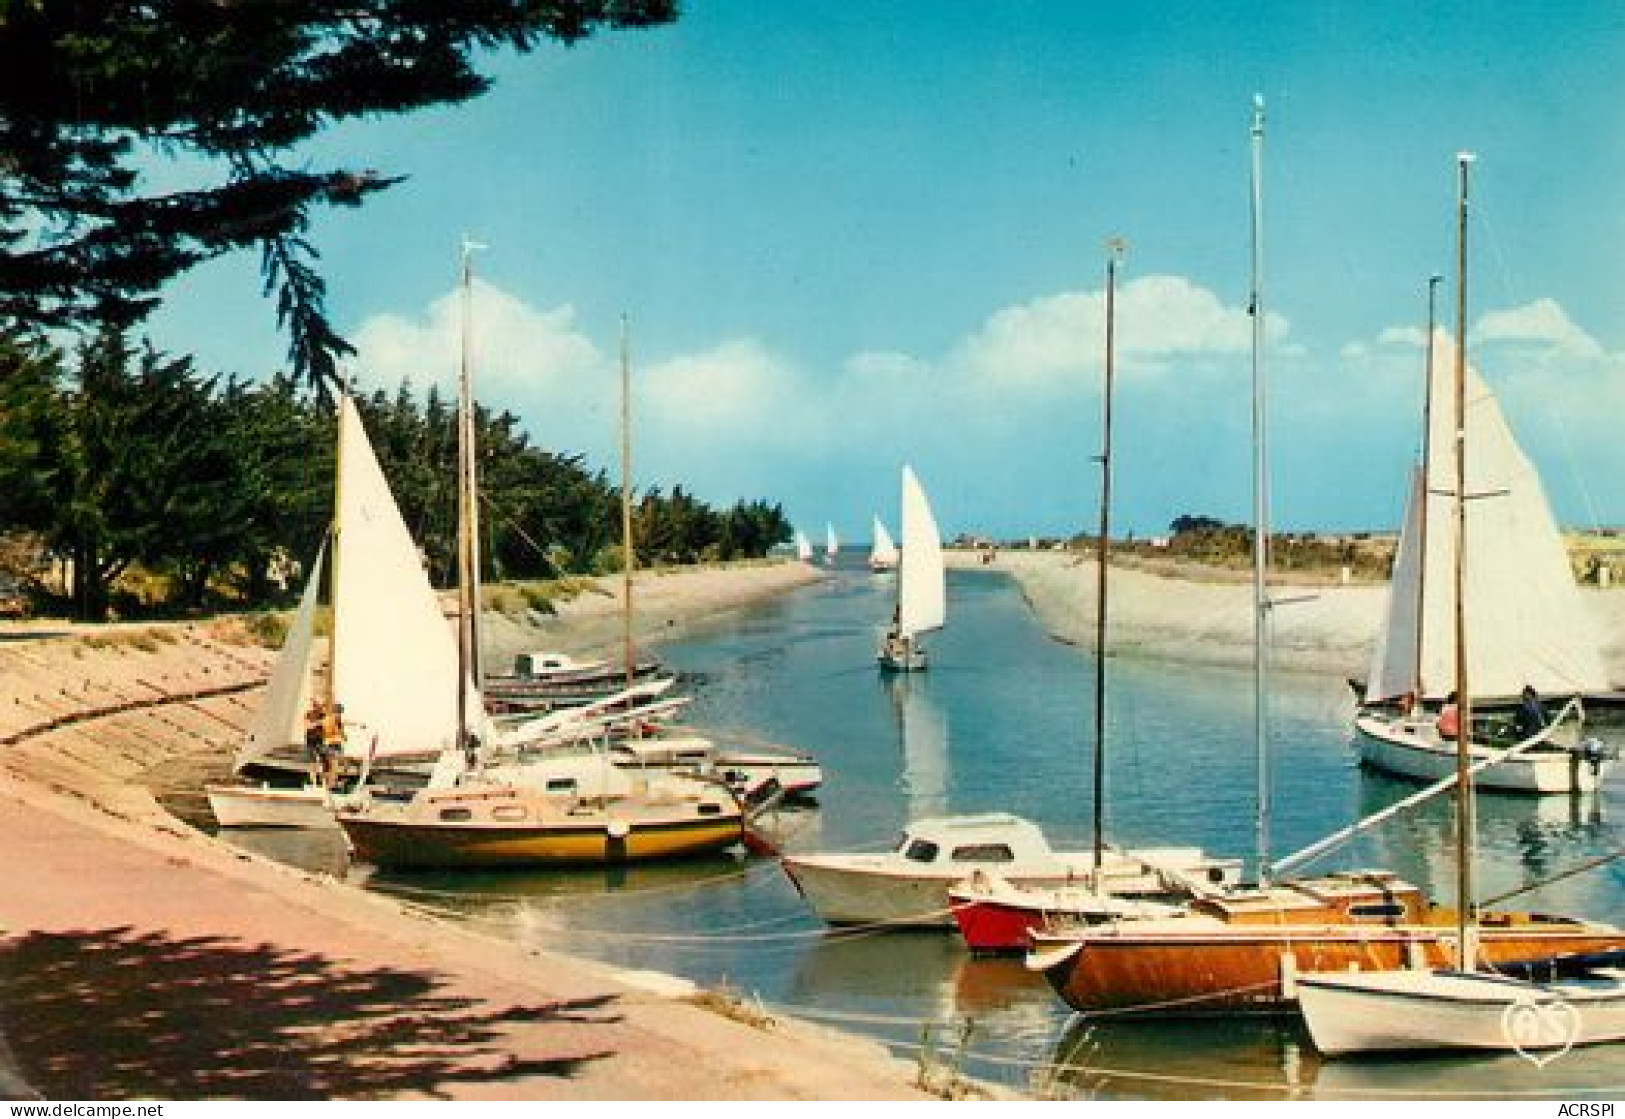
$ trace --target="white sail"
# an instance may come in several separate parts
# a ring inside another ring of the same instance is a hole
[[[901,527],[902,545],[899,572],[897,631],[900,635],[911,638],[944,625],[946,603],[944,562],[939,531],[926,495],[912,469],[905,465],[902,475]]]
[[[801,561],[805,562],[813,559],[813,549],[811,543],[803,532],[797,530],[795,536],[797,555]]]
[[[826,528],[826,558],[832,561],[839,551],[839,545],[836,533],[831,523],[827,523]]]
[[[303,713],[310,700],[314,624],[326,553],[325,541],[314,562],[301,599],[273,668],[262,703],[234,760],[234,769],[238,770],[277,749],[302,741]]]
[[[1465,614],[1470,646],[1468,672],[1477,698],[1515,697],[1526,683],[1551,696],[1608,690],[1609,682],[1597,634],[1583,607],[1564,544],[1535,469],[1519,447],[1495,398],[1477,372],[1466,368],[1466,527]],[[1408,560],[1403,540],[1390,596],[1412,604],[1391,603],[1388,624],[1376,650],[1367,698],[1379,699],[1414,690],[1426,698],[1441,698],[1451,690],[1455,677],[1454,628],[1454,491],[1455,401],[1450,377],[1435,377],[1430,408],[1426,556]],[[1450,369],[1454,361],[1454,344],[1442,334],[1435,339],[1436,369]],[[1407,515],[1406,535],[1415,533],[1416,513]],[[1420,628],[1420,680],[1417,686],[1418,624]]]
[[[898,562],[898,551],[895,543],[879,517],[875,516],[873,520],[873,541],[870,558],[871,566],[892,566]]]
[[[335,549],[333,674],[335,700],[345,706],[346,754],[365,757],[373,743],[378,756],[439,751],[455,744],[457,733],[457,683],[459,672],[456,641],[369,442],[353,401],[341,396],[339,501]]]

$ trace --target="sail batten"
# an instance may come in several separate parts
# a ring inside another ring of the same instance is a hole
[[[1468,673],[1476,697],[1514,697],[1528,684],[1543,694],[1562,695],[1609,690],[1609,679],[1594,626],[1584,610],[1565,547],[1536,470],[1518,444],[1495,397],[1476,371],[1466,368],[1467,509],[1468,561],[1465,572],[1464,609],[1476,639],[1468,653]],[[1386,625],[1373,654],[1366,699],[1379,701],[1412,692],[1425,699],[1442,699],[1452,688],[1456,673],[1453,637],[1455,598],[1452,576],[1455,542],[1450,532],[1429,533],[1425,557],[1416,546],[1423,500],[1431,523],[1446,523],[1455,499],[1452,460],[1455,436],[1448,384],[1432,386],[1430,461],[1414,481],[1395,565]],[[1452,360],[1452,343],[1441,334],[1434,342],[1442,366]],[[1426,590],[1418,612],[1418,585]]]

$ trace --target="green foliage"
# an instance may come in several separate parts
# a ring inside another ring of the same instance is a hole
[[[71,610],[87,620],[159,606],[193,611],[223,602],[258,605],[292,596],[284,575],[312,560],[331,520],[335,429],[331,406],[286,376],[256,387],[197,375],[189,361],[130,346],[120,332],[107,329],[83,346],[71,361],[47,347],[0,334],[0,537],[28,533],[72,569]],[[476,419],[482,489],[482,542],[487,578],[544,579],[603,571],[606,554],[619,566],[619,493],[578,458],[534,447],[514,415],[478,409]],[[356,402],[397,501],[437,583],[454,580],[456,410],[432,390],[420,401],[404,386]],[[669,497],[652,490],[638,505],[639,565],[760,556],[791,533],[780,507],[755,500],[721,513],[676,487]],[[505,597],[502,608],[518,612],[538,605],[528,591]]]
[[[491,84],[474,62],[504,48],[526,53],[549,39],[573,43],[604,27],[636,27],[675,19],[675,0],[284,0],[233,4],[216,0],[149,0],[143,3],[13,0],[0,4],[0,272],[0,321],[31,327],[129,326],[151,310],[164,284],[204,259],[257,246],[268,294],[274,294],[294,371],[318,385],[337,387],[336,359],[351,350],[325,316],[325,287],[307,231],[316,207],[352,207],[399,180],[370,169],[312,168],[301,146],[340,121],[396,115],[473,99]],[[198,185],[161,194],[144,181],[140,170],[168,160],[181,164]]]

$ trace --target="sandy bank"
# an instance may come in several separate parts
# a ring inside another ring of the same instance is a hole
[[[186,827],[162,810],[142,784],[145,773],[191,755],[230,753],[250,716],[271,656],[225,625],[125,629],[57,636],[40,629],[0,632],[0,962],[0,1083],[58,1098],[194,1098],[815,1099],[914,1098],[911,1069],[874,1044],[791,1021],[751,1024],[700,1005],[669,979],[630,977],[566,955],[532,951],[416,912],[392,900],[242,853]],[[660,576],[663,629],[817,576],[783,564],[748,575]],[[524,636],[528,645],[592,646],[561,612],[558,629]]]
[[[1170,577],[1112,566],[1108,612],[1110,649],[1118,656],[1139,656],[1186,663],[1250,665],[1254,654],[1252,589],[1249,582]],[[1279,605],[1273,615],[1272,664],[1284,670],[1363,677],[1387,607],[1387,585],[1295,585],[1272,579],[1271,591]],[[1011,551],[1000,552],[994,568],[1011,573],[1046,630],[1060,639],[1092,647],[1096,636],[1096,564],[1075,553]],[[1617,683],[1625,683],[1625,590],[1585,588],[1580,592],[1604,640],[1604,654]]]

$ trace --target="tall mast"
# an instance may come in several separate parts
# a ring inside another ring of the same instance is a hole
[[[467,747],[471,732],[472,717],[468,682],[482,682],[480,627],[481,600],[478,541],[479,533],[478,488],[475,442],[476,432],[472,369],[472,253],[481,246],[465,237],[461,247],[461,269],[462,321],[458,380],[459,390],[458,429],[458,550],[459,619],[457,704],[460,745]]]
[[[340,390],[337,397],[338,413],[335,447],[335,471],[333,509],[330,532],[330,548],[328,559],[329,629],[326,672],[323,687],[326,710],[333,711],[336,700],[336,674],[338,631],[336,606],[340,564],[342,524],[345,428],[345,407],[353,407],[346,390]]]
[[[1415,658],[1412,681],[1415,699],[1419,702],[1425,697],[1424,662],[1426,623],[1427,542],[1429,521],[1429,502],[1432,492],[1432,396],[1433,392],[1437,288],[1443,277],[1434,274],[1428,281],[1428,325],[1427,329],[1423,411],[1422,472],[1417,539],[1418,573],[1416,593]]]
[[[1114,368],[1115,294],[1116,272],[1126,246],[1121,239],[1113,238],[1107,243],[1104,383],[1103,392],[1103,427],[1101,489],[1097,546],[1097,576],[1095,684],[1095,750],[1093,774],[1093,866],[1098,889],[1103,865],[1105,844],[1106,676],[1109,541],[1112,471],[1112,433]]]
[[[635,682],[636,673],[633,628],[633,579],[635,563],[635,546],[633,536],[632,498],[631,383],[629,349],[629,327],[627,318],[623,313],[621,325],[620,363],[621,367],[621,509],[623,552],[623,651],[626,684],[630,688]]]
[[[1266,581],[1270,540],[1267,449],[1266,442],[1266,383],[1264,362],[1265,320],[1263,289],[1262,221],[1263,217],[1262,166],[1264,134],[1264,102],[1261,95],[1255,95],[1251,135],[1252,174],[1251,179],[1252,282],[1250,309],[1252,329],[1254,523],[1253,580],[1255,647],[1254,697],[1255,711],[1255,745],[1258,801],[1256,831],[1259,886],[1266,885],[1269,873],[1271,805],[1267,715],[1268,653],[1270,637],[1270,603]]]
[[[1455,352],[1455,552],[1454,556],[1455,630],[1455,686],[1458,710],[1457,749],[1457,823],[1456,846],[1457,878],[1457,970],[1471,970],[1476,952],[1476,906],[1474,899],[1473,850],[1475,819],[1470,752],[1471,707],[1467,666],[1467,632],[1464,603],[1465,579],[1465,553],[1467,541],[1466,401],[1465,346],[1467,298],[1467,224],[1469,167],[1476,157],[1466,152],[1458,154],[1457,298]]]

